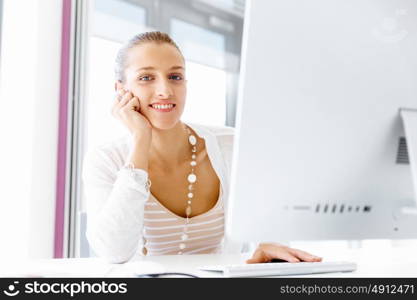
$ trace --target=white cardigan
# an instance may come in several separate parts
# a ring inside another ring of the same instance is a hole
[[[142,244],[142,237],[144,206],[151,192],[145,188],[149,173],[141,169],[130,170],[123,168],[125,164],[131,148],[132,140],[129,134],[121,138],[86,152],[84,159],[82,176],[87,210],[87,230],[86,235],[91,247],[96,254],[112,263],[122,263],[128,261],[141,254]],[[234,137],[234,127],[217,127],[193,124],[186,122],[201,138],[205,139],[206,149],[213,168],[218,176],[223,188],[223,197],[225,213],[225,237],[222,244],[223,253],[239,253],[242,249],[242,244],[232,241],[227,232],[227,214],[231,168]]]

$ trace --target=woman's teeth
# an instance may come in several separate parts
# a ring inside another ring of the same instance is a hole
[[[154,104],[156,105],[152,105],[150,106],[156,109],[170,109],[174,107],[175,106],[174,104],[170,104],[164,105]]]

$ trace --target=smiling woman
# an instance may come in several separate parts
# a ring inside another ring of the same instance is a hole
[[[148,32],[135,36],[119,51],[116,62],[116,79],[115,88],[117,92],[112,109],[113,116],[128,129],[130,134],[125,137],[90,150],[85,157],[83,173],[88,215],[87,238],[96,254],[114,263],[126,262],[137,255],[190,254],[215,253],[232,251],[239,252],[239,248],[225,235],[225,223],[233,147],[234,129],[226,126],[217,127],[192,124],[181,120],[186,101],[185,60],[180,50],[167,34],[160,32]],[[262,262],[277,258],[293,261],[316,261],[320,259],[302,251],[288,248],[278,244],[260,244],[250,262]]]
[[[125,156],[120,167],[123,172],[123,166],[130,165],[134,172],[145,175],[144,182],[148,176],[152,183],[151,193],[144,195],[145,206],[138,201],[136,209],[144,214],[143,225],[138,227],[132,226],[133,240],[142,242],[142,253],[182,253],[187,248],[186,252],[212,252],[219,248],[222,239],[224,219],[222,209],[220,182],[219,177],[210,161],[208,148],[213,148],[217,143],[217,138],[210,128],[187,125],[180,120],[185,104],[186,93],[185,62],[179,49],[168,36],[159,32],[154,32],[137,36],[119,51],[116,62],[116,90],[120,91],[113,107],[113,115],[129,129],[131,135],[120,150]],[[88,209],[89,217],[87,235],[94,250],[98,253],[106,249],[97,249],[94,244],[95,237],[91,232],[94,210]],[[225,127],[218,131],[229,146],[233,128]],[[100,203],[92,204],[98,200],[87,197],[90,185],[86,184],[87,206],[100,206]],[[226,172],[219,164],[217,172],[224,178]],[[109,215],[102,217],[103,223],[107,223]],[[86,182],[91,174],[84,172]],[[209,135],[209,142],[205,141],[204,135]],[[141,226],[145,229],[145,235],[140,232]],[[222,156],[218,152],[211,155]],[[206,234],[210,239],[204,241]],[[88,170],[88,161],[84,170]],[[162,228],[167,232],[159,232]],[[199,202],[191,201],[198,198]],[[217,212],[213,209],[217,205]],[[162,234],[155,234],[155,230]]]

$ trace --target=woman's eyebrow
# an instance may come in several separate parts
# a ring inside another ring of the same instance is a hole
[[[136,72],[138,72],[144,70],[155,70],[155,68],[151,66],[146,66],[148,67],[142,67],[136,70]],[[174,66],[169,69],[171,70],[180,70],[178,69],[184,70],[184,67],[180,66]]]
[[[184,70],[184,67],[180,66],[173,66],[173,68],[172,66],[170,70],[175,70],[179,69]]]

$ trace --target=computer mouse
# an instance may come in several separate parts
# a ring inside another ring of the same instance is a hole
[[[288,263],[288,261],[280,259],[275,258],[270,261],[268,262],[273,263]]]

